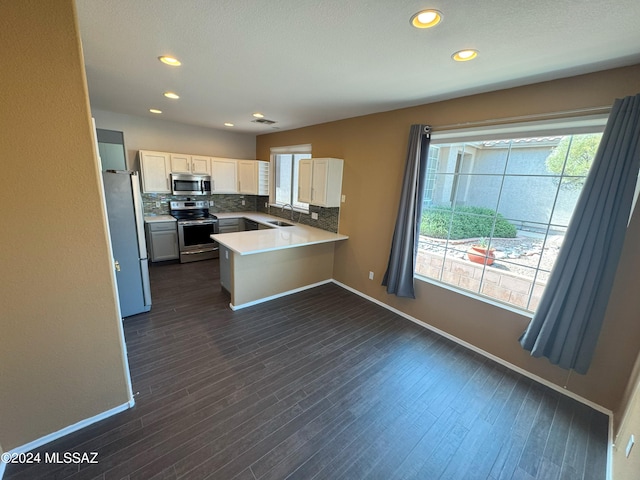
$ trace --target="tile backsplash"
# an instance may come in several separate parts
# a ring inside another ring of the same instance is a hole
[[[218,212],[234,212],[257,211],[280,217],[287,220],[291,220],[291,211],[287,209],[283,212],[281,208],[268,206],[269,196],[241,195],[218,195],[178,196],[167,194],[158,194],[142,193],[144,215],[162,215],[170,213],[169,202],[173,200],[197,200],[214,201],[214,206],[209,206],[209,211],[214,214]],[[295,222],[333,232],[338,232],[339,218],[339,208],[324,208],[311,205],[309,214],[294,211],[293,218]],[[318,220],[311,219],[312,213],[318,213]]]

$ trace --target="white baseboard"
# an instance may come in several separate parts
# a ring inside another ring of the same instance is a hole
[[[135,401],[132,397],[128,402],[101,413],[97,415],[80,421],[74,424],[28,443],[4,453],[25,453],[72,433],[131,408],[135,405]],[[0,480],[2,479],[6,468],[6,464],[0,461]]]
[[[267,297],[266,297],[242,304],[239,305],[229,304],[230,308],[235,311],[248,307],[286,296],[323,285],[328,283],[335,282],[333,279],[328,279],[323,281],[301,287]]]
[[[389,305],[361,292],[338,281],[333,279],[333,283],[394,313],[450,340],[500,364],[524,376],[594,409],[608,416],[609,418],[607,461],[607,480],[612,480],[613,430],[613,412],[606,408],[530,372],[465,341],[416,318]]]

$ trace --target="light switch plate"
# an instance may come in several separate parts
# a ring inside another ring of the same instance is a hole
[[[312,212],[311,214],[311,218],[314,220],[318,220],[318,214],[316,212]]]

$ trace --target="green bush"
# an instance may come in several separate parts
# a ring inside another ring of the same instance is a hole
[[[488,208],[468,206],[459,206],[454,210],[450,207],[434,207],[423,210],[420,232],[423,235],[438,238],[447,238],[455,240],[459,239],[479,237],[510,238],[516,237],[516,228],[501,215]]]

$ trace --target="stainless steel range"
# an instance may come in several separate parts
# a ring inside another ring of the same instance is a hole
[[[213,215],[209,214],[208,205],[207,201],[170,201],[170,213],[177,219],[178,227],[180,258],[180,262],[184,263],[215,258],[219,258],[219,247],[217,243],[209,237],[211,234],[218,233],[218,219]]]

